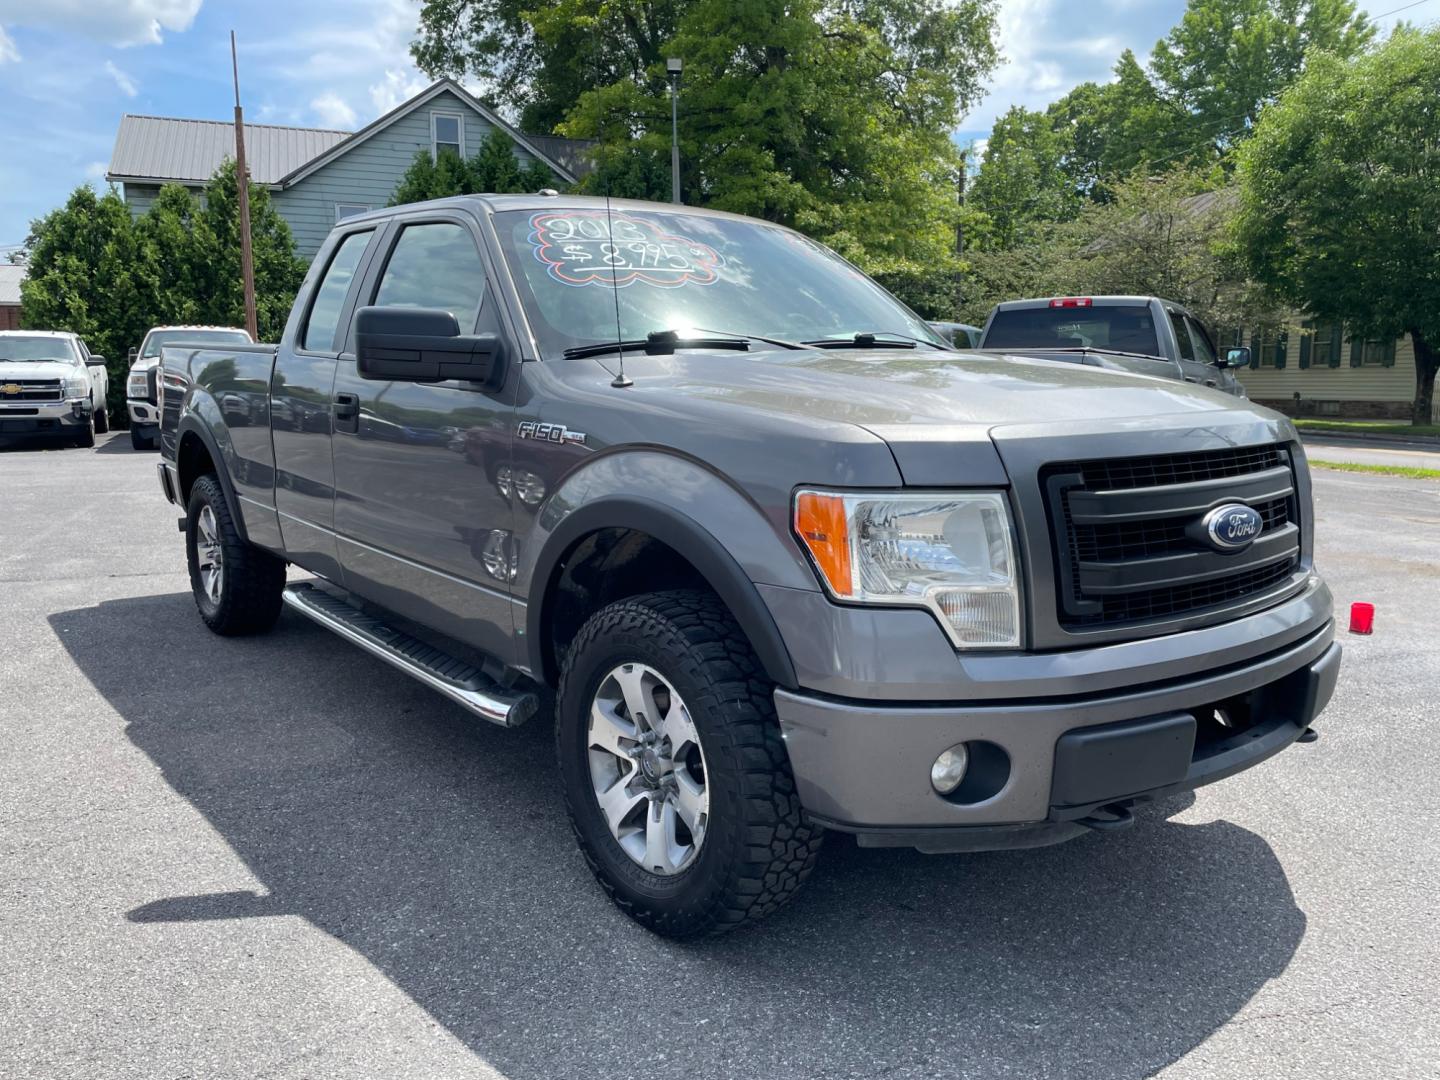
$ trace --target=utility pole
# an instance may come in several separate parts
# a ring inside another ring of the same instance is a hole
[[[682,58],[668,58],[667,63],[667,72],[670,82],[672,102],[672,146],[671,153],[672,175],[672,204],[681,204],[680,185],[680,174],[678,136],[678,95],[683,62]]]
[[[235,104],[236,165],[242,276],[246,328],[253,341],[258,339],[258,324],[255,293],[247,169],[245,155],[243,119],[238,80],[238,62],[234,30],[230,32],[232,55],[232,73],[234,82]]]

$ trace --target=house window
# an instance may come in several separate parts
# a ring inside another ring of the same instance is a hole
[[[1394,339],[1372,338],[1367,338],[1352,344],[1352,348],[1358,351],[1359,363],[1355,366],[1389,366],[1393,363],[1394,349]]]
[[[433,112],[430,114],[432,131],[432,152],[437,162],[442,152],[451,152],[464,159],[463,132],[463,119],[461,115],[452,113]]]
[[[335,222],[337,223],[351,217],[371,211],[371,206],[363,204],[345,203],[336,203],[335,208]]]
[[[1283,327],[1273,326],[1257,330],[1252,337],[1252,365],[1258,368],[1284,368],[1288,347],[1287,335]]]
[[[1323,323],[1313,327],[1312,334],[1310,362],[1310,368],[1327,368],[1339,366],[1339,361],[1343,337],[1343,327],[1338,323]]]

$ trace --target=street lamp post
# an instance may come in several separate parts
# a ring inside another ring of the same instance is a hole
[[[678,131],[678,94],[683,62],[681,58],[668,58],[667,63],[667,72],[671,88],[672,108],[672,144],[671,153],[672,175],[672,203],[677,204],[681,203],[680,186]]]

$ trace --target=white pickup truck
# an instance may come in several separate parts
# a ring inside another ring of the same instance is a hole
[[[159,422],[158,399],[155,372],[159,363],[162,347],[194,342],[197,346],[253,343],[245,329],[209,326],[158,326],[149,330],[138,349],[132,349],[129,358],[131,365],[127,378],[126,392],[132,447],[137,450],[156,449],[159,445]]]
[[[93,354],[75,333],[45,331],[0,331],[0,435],[54,435],[71,440],[81,447],[94,447],[96,434],[109,431],[106,401],[109,386],[104,357]]]

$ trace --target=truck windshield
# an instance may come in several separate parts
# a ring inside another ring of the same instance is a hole
[[[498,234],[543,352],[550,354],[618,340],[644,339],[654,331],[712,330],[790,340],[853,339],[856,334],[894,335],[944,347],[943,341],[918,317],[857,270],[821,245],[783,228],[741,220],[670,211],[558,207],[552,210],[499,212],[494,216]]]
[[[146,338],[141,355],[142,359],[156,358],[160,356],[162,346],[188,343],[221,344],[251,344],[247,331],[236,329],[205,329],[191,330],[177,329],[152,332]]]
[[[1025,348],[1090,348],[1160,356],[1155,326],[1147,306],[1048,307],[1002,309],[995,312],[984,337],[983,346],[987,349]]]
[[[15,362],[46,362],[79,363],[79,354],[69,339],[37,335],[33,336],[0,336],[0,361]]]

